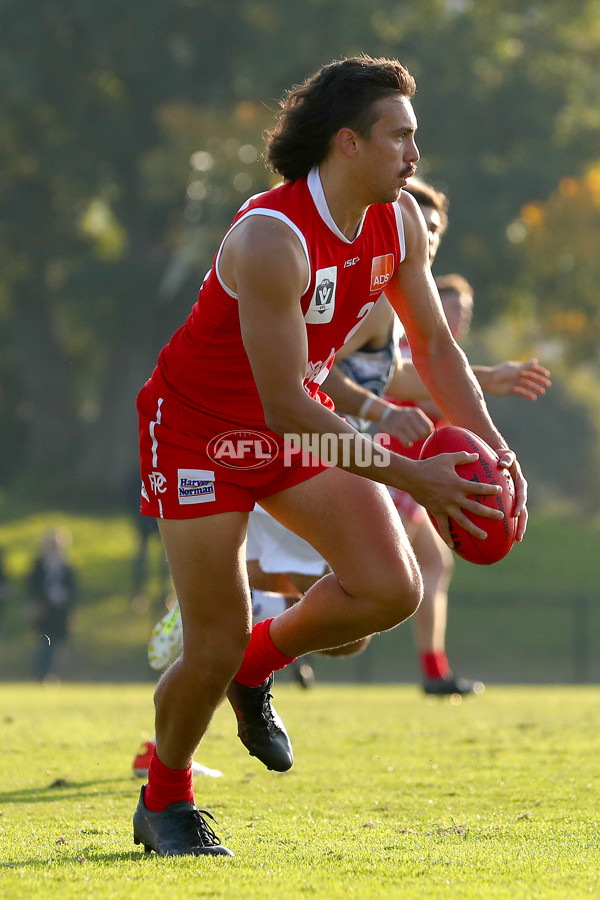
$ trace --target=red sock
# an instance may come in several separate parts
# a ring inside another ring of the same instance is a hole
[[[270,625],[273,619],[269,618],[254,625],[249,643],[241,666],[235,677],[236,682],[249,687],[257,687],[263,684],[268,677],[276,670],[282,669],[296,659],[285,656],[274,644],[270,636]]]
[[[193,779],[191,763],[187,768],[180,770],[169,769],[159,759],[155,752],[151,759],[149,767],[148,783],[145,790],[144,801],[147,808],[154,812],[163,811],[170,804],[182,801],[194,803]]]
[[[446,655],[444,651],[433,652],[422,652],[420,655],[421,668],[424,675],[429,678],[435,679],[439,679],[447,677],[452,673]]]

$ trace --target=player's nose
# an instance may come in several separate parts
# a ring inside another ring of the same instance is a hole
[[[420,153],[415,140],[414,137],[411,137],[406,146],[406,151],[405,156],[407,163],[411,163],[416,164],[420,159]]]

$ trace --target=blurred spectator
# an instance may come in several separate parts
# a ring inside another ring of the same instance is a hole
[[[0,644],[1,644],[3,637],[4,606],[8,595],[9,583],[4,562],[4,549],[0,547]]]
[[[34,659],[34,675],[38,681],[56,680],[64,660],[64,651],[69,632],[70,619],[75,600],[77,589],[75,572],[67,559],[67,552],[70,541],[70,534],[62,529],[52,529],[45,535],[28,577],[28,591],[33,603],[32,619],[34,628],[39,635],[39,640]]]

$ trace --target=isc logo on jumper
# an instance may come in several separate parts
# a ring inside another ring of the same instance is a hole
[[[370,291],[381,291],[391,279],[394,269],[394,258],[393,253],[373,258],[372,262],[371,281]]]
[[[210,502],[215,500],[215,472],[208,470],[184,469],[178,469],[178,500],[180,505],[194,504],[201,503]]]
[[[316,270],[315,289],[311,302],[304,317],[306,324],[325,324],[330,323],[334,315],[337,280],[337,266]]]

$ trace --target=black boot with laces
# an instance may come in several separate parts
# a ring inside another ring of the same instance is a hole
[[[271,690],[274,678],[272,674],[260,687],[247,687],[233,680],[228,688],[227,695],[238,721],[238,736],[251,755],[259,759],[268,769],[282,772],[290,769],[293,763],[293,750],[285,726],[273,707]]]
[[[171,804],[162,812],[154,812],[147,809],[144,799],[146,785],[141,788],[139,803],[133,818],[133,835],[135,844],[143,844],[147,854],[154,850],[159,856],[212,855],[220,855],[233,856],[232,851],[221,845],[220,840],[206,821],[204,816],[214,819],[207,811],[198,809],[194,804],[184,801]]]

